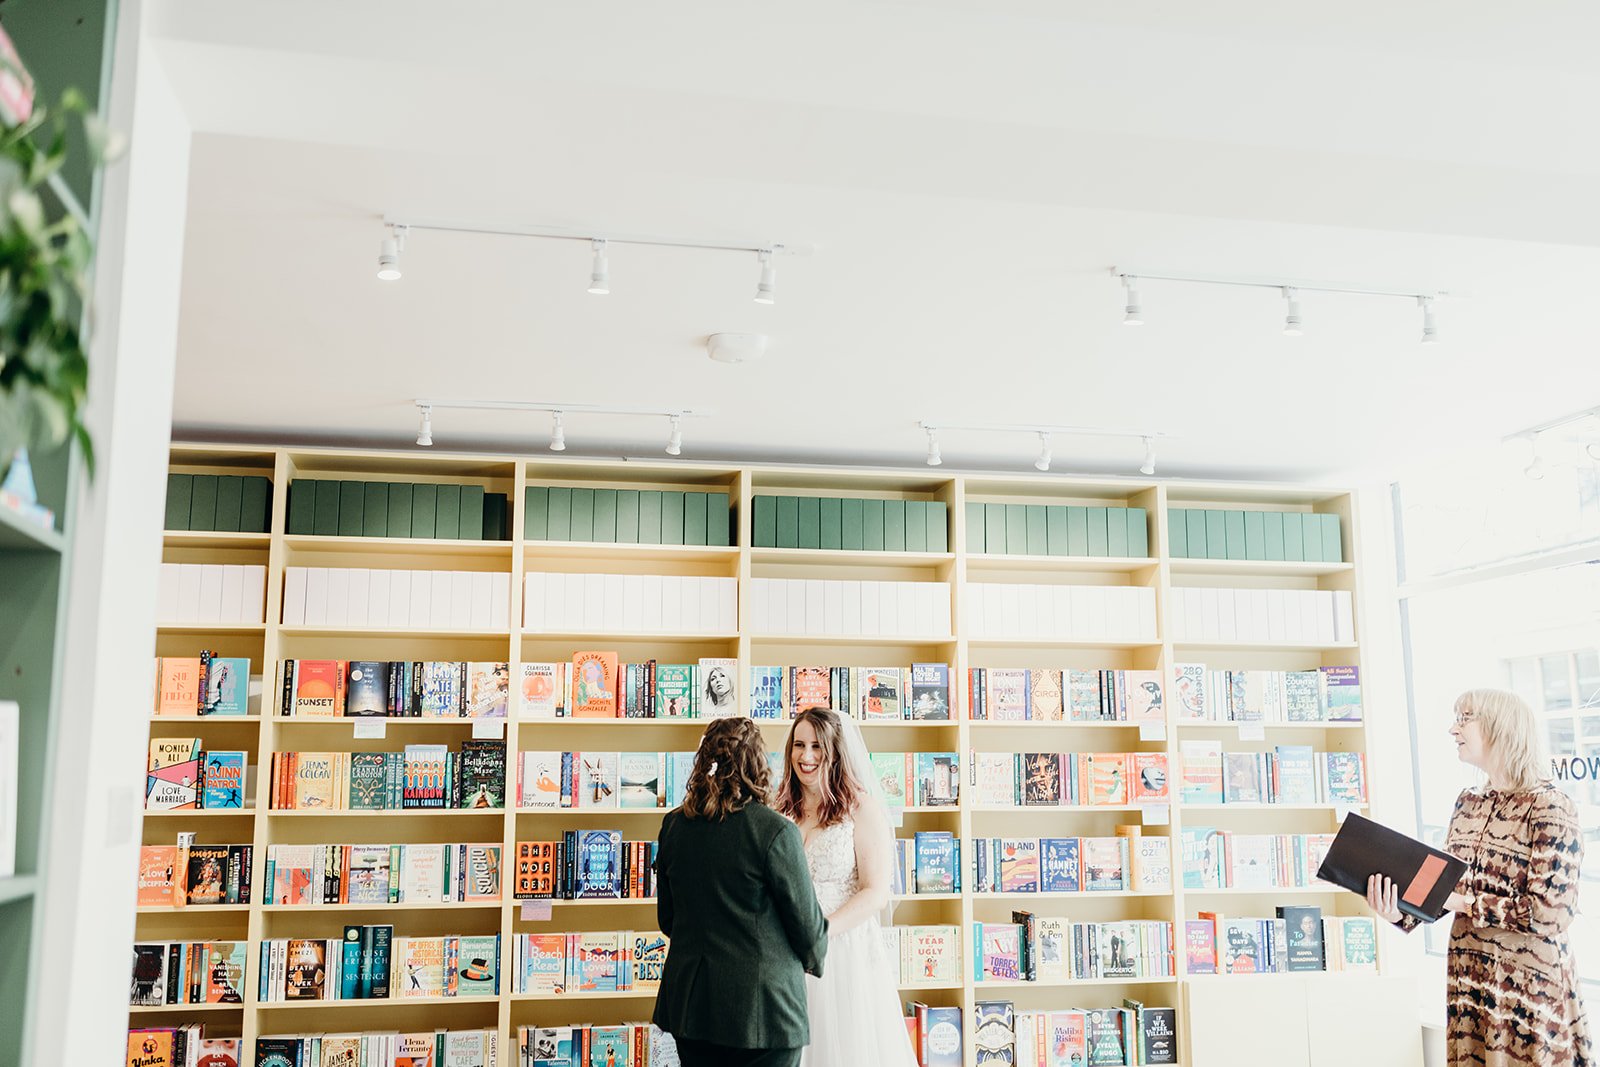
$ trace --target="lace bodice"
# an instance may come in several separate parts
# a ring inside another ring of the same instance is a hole
[[[818,902],[824,915],[830,915],[858,891],[859,883],[855,853],[854,821],[848,817],[840,823],[814,831],[804,850]]]

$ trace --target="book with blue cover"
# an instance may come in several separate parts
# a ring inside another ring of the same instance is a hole
[[[248,714],[250,663],[249,658],[231,658],[202,656],[198,714],[205,716],[242,716]]]
[[[1044,838],[1040,840],[1041,891],[1048,893],[1080,892],[1081,888],[1080,850],[1079,839],[1075,837],[1063,838]]]
[[[776,666],[753,666],[751,670],[752,676],[751,718],[778,720],[785,718],[785,707],[783,699],[783,680],[784,668]]]
[[[931,893],[953,893],[956,889],[957,853],[955,835],[947,831],[920,831],[914,834],[916,892],[920,894]]]
[[[622,832],[615,830],[584,830],[577,833],[575,899],[620,898],[622,894]]]
[[[247,753],[242,751],[205,751],[202,760],[202,809],[243,808]]]

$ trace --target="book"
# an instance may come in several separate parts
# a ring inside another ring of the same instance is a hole
[[[1361,721],[1363,716],[1359,668],[1354,666],[1321,667],[1323,686],[1323,698],[1326,709],[1326,718],[1330,721]]]
[[[1267,945],[1260,923],[1253,919],[1221,918],[1219,922],[1218,938],[1219,968],[1220,973],[1236,974],[1260,973],[1270,971],[1267,959]]]
[[[523,841],[517,843],[514,894],[514,899],[549,899],[554,897],[556,886],[556,841]]]
[[[249,713],[250,663],[248,658],[215,657],[204,656],[201,660],[198,696],[199,714],[203,716],[242,716]]]
[[[1397,906],[1401,912],[1429,924],[1444,915],[1444,903],[1466,870],[1466,864],[1457,857],[1352,812],[1347,815],[1317,872],[1318,878],[1365,897],[1368,878],[1379,873],[1391,879],[1397,887]]]
[[[504,718],[508,717],[510,671],[509,664],[502,662],[467,662],[466,669],[465,715],[470,718]]]
[[[905,808],[910,802],[907,797],[907,771],[905,754],[894,752],[873,752],[869,756],[873,771],[884,791],[885,799],[891,809]]]
[[[159,1006],[167,1003],[167,971],[169,948],[167,942],[136,942],[133,946],[130,998],[130,1006]]]
[[[1128,670],[1120,672],[1119,679],[1121,703],[1119,719],[1135,723],[1148,721],[1155,722],[1163,721],[1165,716],[1160,671]]]
[[[960,961],[959,930],[952,926],[929,925],[900,927],[901,973],[904,982],[909,985],[931,985],[958,982]]]
[[[1030,669],[1028,673],[1029,699],[1029,718],[1036,721],[1058,721],[1064,718],[1065,712],[1060,671],[1051,669]]]
[[[1229,804],[1246,803],[1261,803],[1264,799],[1264,787],[1261,754],[1254,752],[1223,752],[1223,789],[1225,802]]]
[[[1014,893],[1037,893],[1040,889],[1039,840],[1034,838],[1000,837],[999,841],[1000,871],[999,888],[1001,892]]]
[[[919,894],[934,893],[953,893],[957,886],[958,849],[955,835],[947,831],[917,831],[914,836],[915,858],[915,892]]]
[[[499,991],[500,957],[499,935],[461,935],[458,946],[458,978],[456,996],[495,996]]]
[[[668,950],[668,941],[660,931],[635,931],[631,933],[632,947],[629,956],[632,973],[630,987],[636,991],[659,989]]]
[[[785,707],[783,689],[784,668],[776,666],[756,666],[751,668],[752,688],[751,718],[778,720],[785,717]]]
[[[185,848],[184,902],[190,905],[218,905],[226,902],[226,882],[230,851],[227,845],[196,845]]]
[[[493,810],[501,809],[505,806],[506,744],[504,740],[468,739],[462,741],[456,764],[456,781],[458,786],[455,807],[460,809]]]
[[[200,658],[161,657],[157,659],[157,681],[156,716],[193,716],[199,713],[200,703]]]
[[[351,845],[348,849],[345,895],[347,903],[381,905],[389,904],[393,851],[388,845]]]
[[[1218,742],[1180,740],[1180,756],[1182,771],[1180,791],[1181,800],[1186,804],[1218,804],[1223,802],[1224,796],[1222,770],[1222,748]]]
[[[1048,893],[1060,893],[1079,892],[1081,888],[1080,842],[1077,837],[1065,838],[1045,838],[1040,840],[1040,891]]]
[[[1141,1065],[1164,1065],[1177,1063],[1176,1009],[1169,1007],[1146,1007],[1141,1005],[1136,1009],[1139,1031],[1139,1061]]]
[[[202,808],[209,810],[227,808],[240,809],[244,807],[247,752],[241,751],[229,751],[209,750],[204,753],[201,766]]]
[[[907,799],[919,806],[955,806],[959,800],[959,785],[960,779],[958,755],[953,752],[916,752],[914,756],[914,796]]]
[[[346,665],[344,715],[351,717],[388,716],[391,676],[391,663],[375,661],[349,661]]]
[[[446,991],[445,937],[400,937],[394,939],[395,976],[400,983],[399,996],[403,998],[444,996]]]
[[[372,752],[352,752],[349,758],[349,790],[348,803],[350,810],[381,810],[387,808],[391,762],[398,763],[402,757],[394,753]]]
[[[696,667],[692,664],[657,664],[656,669],[654,717],[675,719],[692,718],[695,713]]]
[[[583,752],[572,754],[577,778],[573,807],[604,809],[615,809],[619,807],[619,788],[618,752]]]
[[[922,721],[948,720],[953,718],[950,681],[950,665],[943,663],[913,663],[910,670],[908,704],[909,718]]]
[[[498,901],[501,897],[501,845],[489,843],[469,843],[461,845],[461,888],[460,899],[465,902]]]
[[[1165,837],[1140,835],[1131,842],[1134,876],[1132,889],[1138,892],[1155,893],[1171,892],[1172,881],[1170,839]]]
[[[977,1001],[974,1006],[974,1034],[975,1064],[979,1067],[1014,1067],[1016,1042],[1014,1005],[1009,1001]]]
[[[243,1038],[235,1037],[200,1038],[198,1045],[198,1056],[194,1067],[239,1067]]]
[[[917,1033],[916,1045],[920,1050],[920,1067],[962,1067],[962,1012],[960,1006],[932,1006],[918,1003],[913,1006]]]
[[[202,960],[205,1003],[217,1003],[238,1004],[243,1002],[243,984],[245,975],[248,944],[238,941],[204,943]]]
[[[1023,981],[1021,926],[1015,923],[974,922],[977,943],[978,957],[975,978],[981,981]]]
[[[1029,675],[1026,669],[988,669],[985,679],[986,717],[992,721],[1026,721],[1030,708],[1028,692]]]
[[[285,980],[283,1000],[325,1000],[326,986],[328,979],[327,962],[327,942],[315,939],[289,939],[287,943]]]
[[[518,808],[560,808],[562,801],[561,771],[563,753],[547,751],[520,751]]]
[[[1208,717],[1206,701],[1206,685],[1207,667],[1203,664],[1174,664],[1171,692],[1177,719],[1204,719]]]
[[[1130,802],[1136,804],[1165,801],[1169,799],[1168,786],[1167,757],[1165,753],[1134,752],[1130,756]]]
[[[408,809],[425,808],[445,808],[449,797],[448,780],[449,750],[446,744],[407,744],[404,750],[402,768],[403,791],[402,796],[403,807]]]
[[[185,902],[182,891],[183,883],[177,869],[178,860],[181,850],[176,846],[142,846],[140,852],[137,895],[137,907],[170,907],[179,905]]]
[[[903,679],[901,668],[883,667],[862,667],[858,673],[860,692],[856,716],[864,721],[899,720],[905,717],[902,689]]]
[[[150,743],[145,807],[149,810],[173,810],[198,808],[200,804],[201,757],[202,741],[198,738],[152,738]]]
[[[619,807],[626,809],[639,808],[650,809],[662,807],[664,800],[663,754],[659,752],[624,752],[618,754],[618,773],[620,786]]]
[[[434,719],[462,717],[464,706],[466,663],[457,661],[429,661],[414,665],[412,700],[417,717]]]
[[[1088,891],[1120,891],[1128,888],[1126,877],[1128,858],[1127,839],[1119,837],[1082,837],[1081,841],[1082,871],[1083,888]]]
[[[1283,921],[1286,929],[1286,952],[1281,969],[1288,972],[1321,971],[1325,969],[1324,958],[1322,908],[1314,906],[1279,906],[1276,910],[1277,918]]]
[[[1217,970],[1215,931],[1214,921],[1203,919],[1185,920],[1185,950],[1188,975],[1215,974]]]
[[[285,672],[291,676],[286,686],[292,702],[286,713],[294,717],[317,718],[333,718],[343,714],[344,706],[345,665],[341,660],[290,660],[285,662]]]
[[[575,862],[574,895],[575,899],[618,898],[622,896],[622,844],[620,830],[583,830],[575,833]]]
[[[790,668],[788,674],[791,717],[810,707],[832,707],[831,700],[832,682],[830,668],[814,666],[795,666]]]
[[[1087,784],[1087,794],[1082,799],[1086,804],[1118,806],[1129,803],[1128,762],[1127,753],[1097,753],[1086,754],[1084,758],[1088,763]]]
[[[583,931],[571,934],[573,982],[575,993],[602,993],[619,991],[623,951],[622,935],[616,932]]]
[[[1023,792],[1022,801],[1025,806],[1057,806],[1063,803],[1063,792],[1060,754],[1052,752],[1048,753],[1031,752],[1022,754],[1023,776]]]
[[[737,694],[738,660],[733,658],[701,658],[697,665],[698,687],[698,712],[701,718],[725,718],[739,714]]]
[[[556,718],[563,705],[561,696],[564,686],[565,665],[559,663],[525,662],[521,664],[520,713],[521,718],[544,719]]]

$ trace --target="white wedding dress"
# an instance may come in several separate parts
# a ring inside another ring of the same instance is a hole
[[[821,979],[806,976],[811,1042],[802,1054],[801,1067],[917,1067],[898,996],[898,965],[888,957],[881,922],[876,914],[843,934],[830,936]],[[829,916],[859,890],[855,853],[854,822],[848,818],[838,824],[816,830],[804,849],[821,912]]]

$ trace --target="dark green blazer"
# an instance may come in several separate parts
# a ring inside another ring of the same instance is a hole
[[[816,899],[797,826],[768,806],[754,802],[720,822],[686,817],[679,809],[666,814],[661,827],[656,862],[659,924],[671,941],[652,1021],[673,1036],[744,1049],[800,1048],[810,1041],[804,973],[821,976],[828,926]]]

